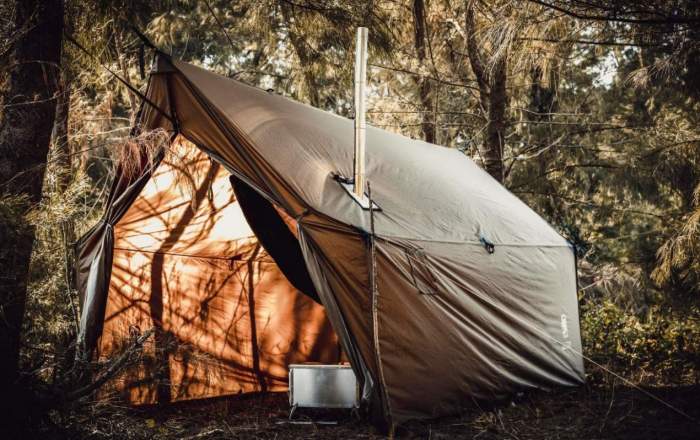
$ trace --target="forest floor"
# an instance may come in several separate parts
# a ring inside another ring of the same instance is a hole
[[[649,389],[649,391],[694,419],[690,420],[637,390],[621,386],[602,386],[589,385],[576,389],[561,389],[550,392],[537,392],[522,396],[517,401],[487,409],[478,407],[468,408],[459,416],[406,425],[397,431],[398,438],[419,439],[451,439],[455,438],[494,439],[700,439],[700,385]],[[295,418],[297,424],[289,423],[287,395],[278,393],[204,401],[185,402],[165,407],[129,408],[112,404],[96,404],[67,412],[53,412],[49,424],[42,424],[40,436],[46,439],[171,439],[305,439],[309,438],[378,439],[384,437],[366,421],[361,421],[346,412],[314,412],[299,410]],[[338,422],[330,425],[315,423],[321,420]]]

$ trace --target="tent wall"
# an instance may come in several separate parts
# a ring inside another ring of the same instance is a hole
[[[541,248],[534,254],[526,247],[500,247],[492,255],[481,245],[418,243],[388,241],[379,239],[377,245],[379,315],[378,324],[384,377],[392,415],[400,420],[454,412],[476,399],[491,401],[501,399],[515,392],[548,385],[571,386],[579,384],[583,369],[578,322],[577,299],[567,294],[576,289],[573,252],[567,247]],[[554,271],[562,263],[568,265],[567,276],[535,276],[519,269],[525,263]],[[417,395],[440,395],[440,399],[416,399]],[[523,291],[521,295],[512,295],[513,290]]]
[[[149,180],[154,166],[163,156],[159,156],[153,164],[144,159],[140,168],[127,173],[121,167],[117,168],[106,205],[105,211],[100,221],[81,237],[75,245],[76,261],[75,271],[76,285],[79,295],[81,309],[80,326],[77,338],[78,346],[78,355],[86,361],[95,349],[101,331],[111,273],[114,234],[113,227],[118,222]],[[162,113],[151,106],[145,105],[140,109],[138,127],[158,127],[168,131],[172,130],[172,124]],[[166,81],[149,81],[146,95],[166,106],[170,105]]]
[[[288,363],[311,361],[337,362],[341,359],[338,343],[322,307],[294,288],[258,242],[247,223],[235,198],[225,170],[188,142],[178,139],[140,193],[114,228],[113,260],[102,335],[98,347],[99,357],[109,357],[126,341],[131,333],[156,326],[160,329],[154,343],[146,347],[146,360],[121,377],[115,386],[133,403],[150,403],[198,398],[265,390],[285,391]]]

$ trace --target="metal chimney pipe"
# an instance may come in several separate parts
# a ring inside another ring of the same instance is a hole
[[[354,108],[355,112],[354,119],[354,176],[353,192],[357,198],[362,199],[364,196],[365,182],[365,161],[366,127],[365,117],[366,107],[365,97],[366,79],[368,29],[365,27],[358,27],[356,38],[355,70],[354,77]]]

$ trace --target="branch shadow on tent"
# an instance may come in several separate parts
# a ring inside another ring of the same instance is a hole
[[[129,334],[155,325],[156,336],[141,360],[122,375],[111,388],[132,403],[150,404],[249,392],[286,390],[287,365],[306,361],[339,362],[340,354],[336,337],[322,307],[293,286],[251,230],[228,180],[228,173],[188,142],[178,139],[132,205],[116,226],[113,265],[102,335],[97,349],[102,359],[117,351]]]

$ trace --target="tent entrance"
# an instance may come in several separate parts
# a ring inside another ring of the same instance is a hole
[[[298,289],[319,304],[321,304],[318,294],[307,269],[297,235],[297,222],[241,180],[231,174],[230,179],[236,198],[249,225],[264,248],[290,282]]]
[[[102,334],[98,344],[98,356],[106,358],[118,351],[132,333],[156,327],[156,337],[146,348],[144,360],[115,381],[114,388],[128,400],[137,404],[193,399],[259,391],[286,391],[288,364],[314,361],[334,364],[341,359],[338,341],[308,275],[298,242],[275,208],[248,186],[233,179],[234,190],[227,171],[188,141],[178,138],[139,195],[114,228],[114,254]]]

